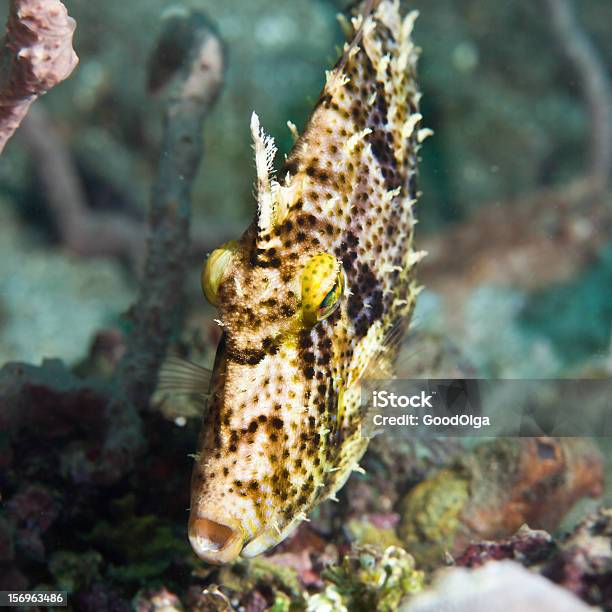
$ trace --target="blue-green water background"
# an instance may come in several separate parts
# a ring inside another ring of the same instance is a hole
[[[324,70],[333,63],[342,37],[334,16],[341,4],[323,0],[271,2],[267,0],[189,1],[174,4],[158,0],[90,2],[75,0],[65,3],[78,23],[75,44],[81,62],[71,78],[40,100],[73,160],[90,207],[144,217],[160,149],[162,102],[146,92],[147,63],[164,15],[181,6],[205,10],[216,24],[226,44],[229,64],[226,85],[204,131],[206,155],[193,190],[195,220],[235,232],[248,223],[253,211],[253,165],[248,124],[251,111],[256,110],[284,153],[291,145],[287,119],[302,127],[322,86]],[[449,223],[466,222],[477,209],[516,202],[548,186],[561,190],[584,173],[588,160],[589,115],[576,76],[555,37],[543,2],[436,1],[411,3],[421,11],[414,35],[423,52],[420,68],[425,123],[437,132],[422,151],[419,237],[439,234]],[[112,259],[84,260],[70,256],[58,241],[58,233],[48,209],[45,192],[18,132],[0,162],[0,363],[10,359],[36,361],[45,356],[59,356],[73,363],[83,357],[97,328],[115,324],[135,296],[137,277]],[[440,309],[450,297],[430,291],[422,301],[418,318],[424,326],[442,334],[449,333],[485,375],[550,375],[608,356],[612,315],[612,254],[604,245],[566,279],[527,291],[507,283],[471,287],[462,324],[447,331]],[[612,19],[612,4],[598,0],[586,0],[579,3],[578,18],[609,72],[612,67],[612,47],[608,26]],[[195,275],[189,288],[196,307],[203,308]],[[471,342],[473,325],[479,326],[478,341]],[[71,312],[71,325],[66,325],[65,312]],[[458,249],[454,256],[459,260],[466,255]],[[598,205],[610,208],[609,198]]]

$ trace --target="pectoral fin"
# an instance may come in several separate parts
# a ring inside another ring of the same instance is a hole
[[[158,376],[158,383],[157,390],[163,392],[169,392],[181,394],[197,394],[205,397],[208,395],[212,371],[209,369],[194,363],[181,357],[170,355],[165,361],[160,369]]]

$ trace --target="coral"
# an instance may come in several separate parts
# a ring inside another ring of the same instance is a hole
[[[350,612],[346,606],[342,595],[334,585],[327,585],[325,590],[312,596],[308,597],[307,612]]]
[[[65,6],[58,0],[11,0],[7,31],[2,54],[2,69],[0,73],[0,153],[25,116],[31,104],[36,98],[67,78],[72,72],[79,60],[72,47],[72,38],[76,23],[68,14]]]
[[[559,544],[560,552],[547,565],[543,570],[544,574],[593,605],[601,606],[605,609],[612,609],[612,508],[603,508],[596,513],[585,518],[568,537]]]
[[[271,590],[275,593],[281,592],[294,599],[300,599],[302,595],[302,587],[298,579],[296,570],[290,567],[278,565],[272,560],[264,558],[256,558],[248,561],[241,561],[231,566],[224,566],[219,573],[219,581],[225,589],[244,594],[262,587],[269,595]]]
[[[194,586],[189,589],[186,600],[188,610],[195,612],[220,612],[218,611],[229,612],[232,608],[232,604],[229,599],[219,588],[217,584],[210,584],[207,588],[203,589]]]
[[[603,486],[602,457],[592,442],[579,439],[528,438],[514,439],[507,438],[482,445],[458,458],[452,465],[435,473],[412,489],[401,503],[400,511],[402,516],[399,532],[403,542],[419,562],[429,566],[436,566],[443,562],[448,552],[453,556],[461,554],[472,541],[501,538],[512,535],[524,522],[535,528],[554,529],[568,509],[583,496],[599,496]]]
[[[14,531],[9,522],[9,521],[2,517],[0,517],[0,564],[12,561],[14,557]]]
[[[143,256],[146,233],[145,224],[127,215],[91,210],[75,165],[63,141],[44,108],[33,108],[23,125],[22,134],[23,141],[32,159],[39,179],[44,186],[46,201],[53,220],[54,227],[61,241],[70,252],[76,255],[89,257],[114,256],[128,261],[136,268]]]
[[[25,571],[31,584],[55,584],[72,579],[77,586],[74,595],[85,609],[105,609],[95,606],[98,601],[123,602],[121,594],[113,594],[118,585],[124,593],[159,580],[162,575],[183,572],[188,575],[194,561],[185,533],[184,512],[188,502],[184,478],[190,467],[187,451],[195,445],[196,424],[178,428],[154,413],[146,413],[144,426],[152,455],[139,462],[138,471],[133,471],[113,489],[96,484],[95,476],[104,436],[104,385],[78,379],[58,362],[48,361],[41,367],[6,365],[0,373],[0,427],[12,453],[7,455],[5,466],[0,472],[3,503],[0,509],[0,582],[8,587],[28,584],[21,571]],[[104,561],[84,579],[82,573],[96,558]],[[91,551],[91,556],[80,558],[84,551]]]
[[[479,567],[489,561],[507,559],[518,561],[525,566],[529,566],[546,561],[557,549],[552,537],[546,531],[530,529],[527,525],[523,525],[511,538],[494,541],[487,541],[470,544],[460,556],[455,559],[455,565],[470,568]]]
[[[399,519],[398,515],[391,514],[386,517],[383,515],[366,515],[361,517],[348,520],[346,524],[345,529],[350,539],[361,546],[369,546],[385,549],[390,546],[400,547],[401,543],[396,534],[394,528]]]
[[[445,551],[453,549],[456,536],[461,527],[461,513],[469,500],[469,491],[470,483],[469,476],[461,470],[442,469],[430,478],[415,486],[401,504],[402,522],[400,526],[400,536],[416,559],[423,563],[436,565],[443,561]]]
[[[89,449],[89,460],[85,457],[78,471],[82,476],[74,480],[90,480],[94,471],[91,459],[100,443],[100,434],[104,424],[103,410],[106,394],[104,387],[97,381],[84,381],[79,379],[58,360],[45,360],[40,367],[11,363],[5,365],[0,371],[0,396],[3,400],[0,406],[0,426],[10,439],[23,440],[35,435],[38,440],[58,441],[71,436],[78,438],[78,445]],[[38,473],[46,478],[50,478],[46,469],[39,469]],[[29,454],[21,458],[25,465],[31,458]],[[56,452],[61,453],[65,449],[57,447]],[[83,411],[84,405],[88,411]]]
[[[291,612],[291,601],[289,597],[283,593],[279,591],[276,595],[273,603],[271,607],[269,608],[270,612]]]
[[[391,612],[397,609],[401,599],[418,592],[423,588],[424,573],[415,569],[414,560],[404,549],[392,545],[383,551],[370,548],[357,549],[345,556],[341,565],[329,568],[322,574],[328,584],[322,593],[307,597],[307,610],[327,610],[334,611],[348,610],[357,612],[375,610],[382,612]]]
[[[76,164],[47,111],[41,105],[32,109],[24,121],[20,133],[21,139],[33,163],[33,170],[44,187],[45,198],[54,228],[61,242],[71,254],[87,258],[102,257],[114,257],[130,265],[134,273],[140,269],[146,252],[147,223],[130,211],[123,213],[113,210],[94,210],[86,192]],[[198,223],[194,228],[190,254],[205,252],[215,245],[221,236],[232,236],[232,227],[218,227],[207,224]]]
[[[15,530],[15,541],[17,549],[27,557],[39,561],[45,558],[46,551],[43,541],[43,536],[53,524],[59,515],[59,506],[56,495],[47,487],[38,484],[24,485],[6,504],[6,515]]]
[[[73,457],[82,457],[82,477],[108,482],[117,481],[128,468],[145,443],[138,409],[146,406],[155,384],[157,370],[173,333],[181,317],[183,279],[188,260],[187,253],[191,187],[201,156],[200,130],[208,111],[216,98],[222,80],[223,56],[219,40],[202,18],[192,18],[195,29],[194,44],[186,67],[177,77],[174,91],[168,104],[164,149],[158,169],[158,179],[152,199],[150,225],[151,229],[145,275],[139,299],[133,310],[132,329],[126,341],[125,353],[116,369],[111,385],[103,386],[96,381],[78,381],[57,362],[47,362],[39,369],[23,365],[9,364],[4,367],[0,379],[0,391],[6,401],[0,414],[0,419],[14,428],[25,422],[30,426],[39,419],[55,420],[43,411],[43,400],[54,407],[53,418],[58,419],[60,414],[75,410],[80,414],[80,401],[90,403],[93,396],[95,408],[89,414],[96,422],[95,437],[105,436],[102,445],[96,449],[97,461],[87,460],[85,453],[73,452]],[[84,425],[87,419],[73,419],[74,423]],[[37,394],[38,402],[32,402],[32,393]],[[62,426],[71,429],[68,419]],[[65,307],[57,310],[65,315]]]
[[[528,529],[525,525],[512,537],[504,540],[477,542],[470,544],[461,556],[455,560],[455,565],[471,568],[481,567],[491,561],[498,561],[504,559],[515,561],[567,589],[588,603],[606,609],[612,609],[612,509],[604,508],[586,517],[570,533],[556,541],[545,531]]]

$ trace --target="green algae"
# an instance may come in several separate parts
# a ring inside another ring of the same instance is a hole
[[[323,593],[307,597],[307,611],[317,610],[367,612],[374,610],[381,612],[391,612],[397,609],[401,601],[407,597],[417,593],[423,588],[424,573],[415,569],[414,558],[400,547],[390,546],[382,552],[374,548],[362,548],[345,557],[340,565],[329,568],[323,572],[322,577],[327,583]]]
[[[102,555],[98,552],[94,550],[79,553],[66,550],[61,550],[54,553],[49,562],[49,570],[56,580],[54,588],[72,593],[80,589],[89,587],[91,583],[100,578],[100,567],[103,561]]]
[[[175,525],[169,521],[150,514],[138,515],[134,509],[135,500],[131,494],[115,502],[114,507],[119,520],[111,522],[106,520],[98,522],[87,539],[98,547],[107,557],[118,560],[109,564],[108,574],[120,582],[142,582],[161,576],[177,558],[189,558],[191,554],[188,543],[182,533],[178,532]]]
[[[271,588],[277,594],[279,610],[282,610],[288,596],[290,601],[301,600],[303,590],[299,581],[297,573],[293,568],[282,566],[270,561],[264,557],[241,561],[229,566],[222,567],[219,573],[219,581],[224,587],[241,594],[250,591],[261,585]]]

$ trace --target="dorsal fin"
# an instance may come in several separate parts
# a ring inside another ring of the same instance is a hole
[[[260,124],[258,116],[254,111],[251,118],[251,130],[253,141],[257,177],[256,184],[256,193],[258,206],[257,215],[257,233],[259,239],[269,233],[274,224],[275,216],[275,208],[273,188],[273,165],[277,150],[273,137],[266,134]]]
[[[265,249],[269,244],[272,231],[276,225],[283,222],[289,209],[298,198],[301,191],[301,183],[297,180],[288,185],[281,185],[274,176],[274,160],[277,150],[273,137],[267,135],[261,126],[257,115],[254,111],[251,120],[251,128],[257,175],[256,185],[257,209],[257,236],[256,240],[258,248]]]

